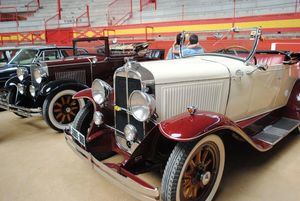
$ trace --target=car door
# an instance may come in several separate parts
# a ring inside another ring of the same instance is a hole
[[[253,66],[253,73],[250,74],[252,78],[252,85],[250,101],[248,109],[248,115],[253,116],[267,112],[280,106],[275,102],[278,96],[280,91],[284,72],[284,65],[282,65],[283,58],[284,57],[280,56],[276,59],[272,59],[278,56],[276,55],[257,55],[257,61],[258,65],[266,65],[267,69],[263,70],[264,69],[257,69],[257,66]]]

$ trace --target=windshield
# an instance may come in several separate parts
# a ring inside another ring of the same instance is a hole
[[[32,63],[38,51],[39,50],[27,49],[23,49],[8,63],[10,64],[23,65],[27,65]]]
[[[213,31],[189,32],[182,32],[180,36],[180,44],[172,48],[176,49],[177,47],[177,51],[172,51],[178,53],[179,57],[186,57],[199,55],[205,53],[215,53],[220,54],[250,62],[255,53],[261,34],[260,29],[255,28],[247,29],[233,28],[229,30]]]

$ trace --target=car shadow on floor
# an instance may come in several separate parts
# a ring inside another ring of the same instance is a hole
[[[277,169],[279,159],[281,164],[283,159],[285,154],[289,153],[291,148],[298,146],[299,148],[300,136],[298,131],[294,131],[277,144],[270,150],[266,152],[260,152],[256,150],[246,142],[242,142],[232,139],[226,139],[225,143],[226,155],[226,162],[223,176],[221,184],[218,192],[215,197],[214,201],[223,200],[230,200],[230,198],[224,199],[224,195],[231,191],[230,188],[232,188],[232,193],[235,193],[233,189],[239,188],[242,189],[247,189],[247,184],[246,180],[253,181],[253,177],[254,177],[260,174],[263,174],[275,165]]]

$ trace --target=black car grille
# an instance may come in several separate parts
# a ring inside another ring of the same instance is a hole
[[[141,81],[137,79],[127,78],[128,82],[127,84],[126,82],[126,78],[122,77],[116,76],[115,81],[115,95],[116,105],[118,106],[129,110],[129,108],[127,108],[127,101],[131,93],[135,90],[141,90]],[[133,125],[137,130],[137,139],[142,140],[144,136],[144,123],[142,122],[137,121],[132,115],[129,115],[126,111],[120,110],[122,111],[116,111],[115,122],[115,129],[116,127],[118,133],[121,134],[119,131],[123,132],[126,125],[129,124]],[[127,94],[126,91],[126,86],[128,86],[128,92]],[[128,93],[128,97],[127,96]]]

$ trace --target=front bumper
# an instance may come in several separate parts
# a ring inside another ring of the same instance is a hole
[[[28,108],[20,106],[18,106],[7,103],[6,95],[4,95],[2,94],[0,98],[0,108],[16,113],[22,116],[29,117],[37,116],[41,116],[42,110],[41,108]]]
[[[67,143],[78,156],[82,158],[91,163],[92,168],[94,169],[108,180],[112,182],[114,184],[118,186],[136,198],[140,200],[147,200],[151,201],[155,200],[159,200],[160,194],[159,189],[156,187],[147,187],[141,183],[147,183],[145,182],[140,180],[139,178],[135,180],[132,178],[124,176],[117,172],[115,166],[98,161],[93,155],[82,148],[74,142],[68,130],[66,130],[64,134]]]

